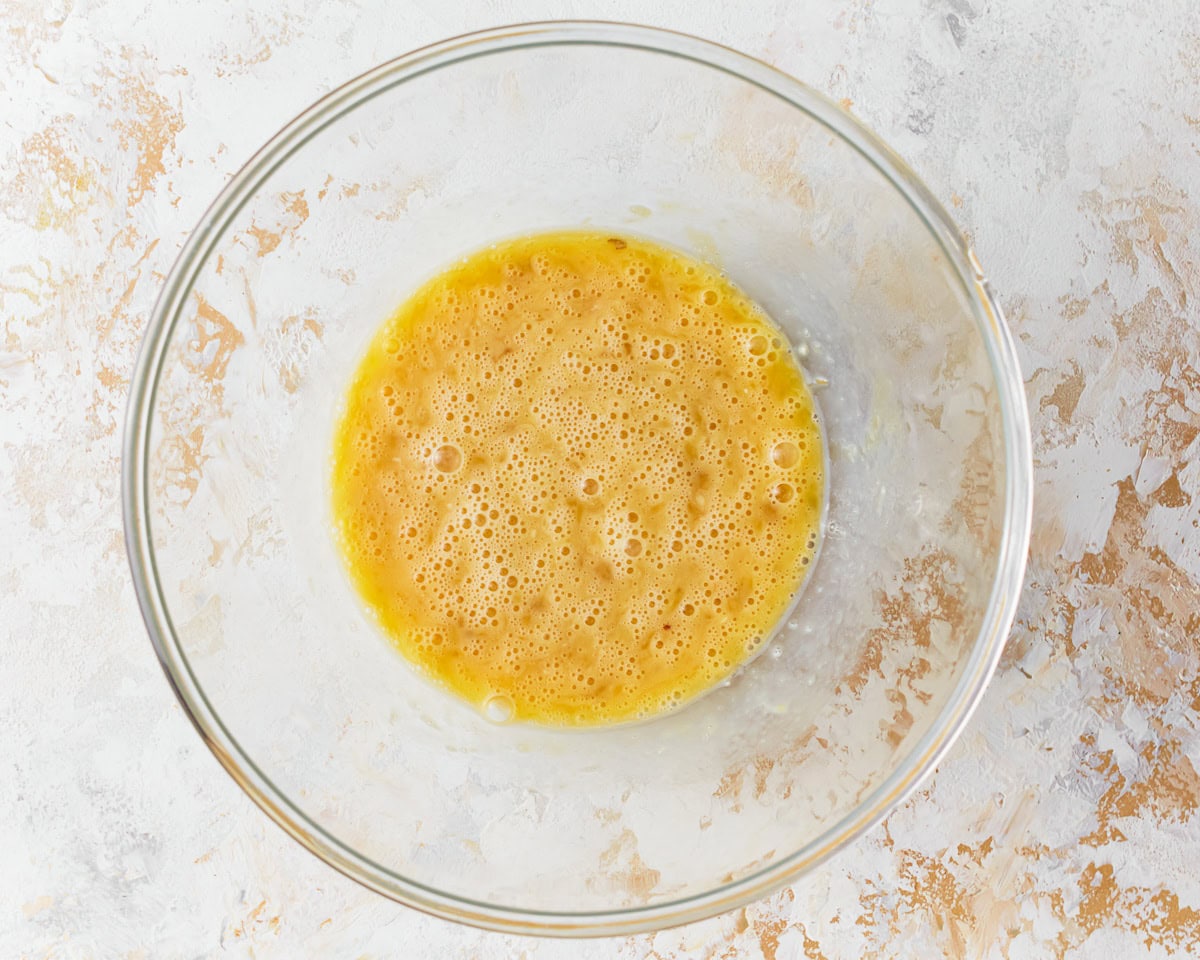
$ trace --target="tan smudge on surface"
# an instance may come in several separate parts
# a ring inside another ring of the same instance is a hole
[[[253,76],[254,68],[269,61],[277,48],[286,46],[303,24],[301,16],[285,8],[271,7],[266,15],[259,11],[247,11],[248,21],[244,26],[243,47],[221,58],[215,69],[216,76],[221,77],[244,75]]]
[[[54,899],[47,895],[43,895],[23,904],[21,908],[23,915],[28,919],[34,917],[40,913],[49,909],[54,905]]]
[[[242,941],[253,943],[278,936],[282,925],[281,917],[277,914],[268,914],[267,901],[263,898],[239,920],[229,925],[222,936],[222,940],[232,943]]]
[[[160,241],[154,239],[147,243],[128,271],[129,280],[109,310],[98,321],[97,330],[103,350],[97,357],[98,365],[88,410],[88,418],[96,436],[107,436],[116,434],[124,410],[129,377],[127,364],[118,359],[129,358],[138,334],[130,314],[133,300],[143,282],[146,267]],[[121,238],[121,242],[127,242],[131,248],[135,248],[135,234],[129,229]],[[103,277],[99,271],[92,278],[94,282],[103,282]],[[116,354],[107,364],[103,358],[112,354]]]
[[[828,956],[822,949],[820,942],[809,934],[808,930],[804,923],[796,922],[795,929],[799,932],[801,940],[800,945],[805,960],[829,960]]]
[[[609,825],[617,822],[621,817],[621,811],[610,808],[597,808],[594,814],[595,818],[602,824]]]
[[[294,315],[284,318],[278,329],[276,347],[278,354],[276,369],[280,385],[289,393],[298,392],[307,371],[310,354],[323,337],[324,327],[313,312],[309,311],[302,316]]]
[[[713,792],[713,797],[728,804],[731,811],[736,812],[741,809],[741,791],[745,773],[741,768],[733,771],[726,772]]]
[[[732,156],[742,171],[752,176],[764,186],[800,209],[811,209],[814,203],[812,189],[804,174],[803,166],[796,158],[803,155],[801,140],[795,130],[779,122],[776,114],[763,114],[761,101],[748,92],[730,106],[724,116],[722,129],[716,140],[715,149]]]
[[[1200,777],[1188,756],[1183,752],[1180,740],[1173,738],[1161,742],[1147,741],[1138,752],[1138,770],[1131,782],[1121,771],[1113,750],[1095,751],[1096,737],[1087,733],[1081,739],[1082,746],[1093,755],[1089,762],[1096,775],[1110,784],[1098,801],[1096,809],[1097,829],[1081,838],[1079,843],[1094,847],[1128,840],[1115,821],[1147,817],[1184,824],[1194,816],[1200,803]]]
[[[118,134],[120,145],[123,149],[134,147],[137,157],[136,168],[127,188],[129,205],[137,204],[153,188],[158,177],[166,172],[165,159],[169,151],[175,151],[176,136],[183,128],[183,120],[181,112],[143,78],[127,74],[120,82],[119,97],[121,113],[111,124]]]
[[[638,841],[633,831],[627,828],[601,853],[599,860],[600,874],[605,877],[614,889],[624,894],[630,903],[645,903],[658,884],[661,876],[660,871],[650,868],[642,859],[638,851]]]
[[[756,941],[763,960],[784,960],[789,957],[802,957],[806,960],[829,960],[818,940],[810,934],[805,922],[793,918],[795,895],[792,890],[786,889],[759,904],[750,914],[750,934]]]
[[[219,389],[234,351],[245,343],[245,337],[226,315],[215,308],[198,292],[194,297],[196,304],[195,336],[188,345],[190,353],[187,363],[189,369],[213,387]]]
[[[919,680],[929,670],[929,663],[919,652],[930,648],[934,625],[946,625],[953,629],[962,624],[964,600],[950,576],[954,566],[952,558],[942,551],[931,550],[921,556],[904,561],[904,575],[900,583],[882,598],[881,607],[884,626],[872,631],[856,664],[841,683],[854,694],[859,694],[872,676],[887,680],[883,668],[885,656],[893,652],[909,652],[909,662],[898,669],[898,677],[911,681]]]
[[[263,257],[275,251],[285,239],[293,236],[307,220],[310,214],[309,206],[305,196],[306,191],[302,189],[297,191],[286,191],[279,194],[277,199],[278,212],[273,223],[269,227],[256,221],[246,231],[254,241],[257,257]]]
[[[205,451],[206,425],[221,416],[224,408],[224,379],[234,353],[245,344],[245,336],[230,318],[199,293],[193,293],[194,313],[191,319],[191,337],[177,342],[165,366],[170,371],[172,363],[179,363],[193,380],[187,391],[179,395],[180,401],[163,406],[157,411],[162,437],[150,465],[156,493],[167,501],[186,506],[196,494],[209,456]]]
[[[944,524],[944,529],[952,530],[958,524],[964,524],[981,552],[993,553],[998,547],[1000,539],[999,519],[994,517],[991,505],[997,502],[1000,479],[996,453],[999,443],[988,426],[983,425],[965,451],[958,495],[953,502],[950,516]]]
[[[1179,897],[1169,889],[1121,885],[1116,879],[1114,867],[1110,864],[1089,863],[1077,880],[1081,899],[1073,921],[1058,939],[1056,956],[1065,957],[1069,950],[1097,931],[1103,929],[1123,929],[1136,934],[1147,948],[1159,946],[1173,953],[1179,951],[1191,952],[1200,946],[1200,910],[1180,903]]]
[[[1062,377],[1052,392],[1040,399],[1040,409],[1044,411],[1048,407],[1056,407],[1057,418],[1064,423],[1070,423],[1086,383],[1085,377],[1078,363],[1072,358],[1069,362],[1071,374]]]
[[[754,788],[754,797],[761,800],[767,791],[768,778],[777,762],[772,758],[760,755],[754,758],[751,762],[753,770]]]
[[[923,855],[914,850],[901,851],[899,899],[914,914],[924,913],[950,957],[963,957],[966,951],[966,940],[974,919],[966,890],[962,884],[941,859]]]
[[[43,129],[25,139],[0,189],[0,210],[15,221],[29,223],[37,230],[70,229],[87,213],[102,189],[98,182],[101,172],[97,163],[86,155],[75,139],[76,133],[72,116],[57,117]]]
[[[397,221],[407,214],[410,202],[416,197],[423,195],[436,188],[436,183],[422,178],[417,178],[412,181],[397,185],[386,182],[377,182],[366,185],[369,191],[376,194],[381,194],[384,201],[375,213],[374,218],[380,221]],[[343,196],[356,196],[363,187],[359,184],[352,184],[343,188]]]
[[[1105,200],[1100,191],[1091,191],[1083,195],[1083,205],[1105,220],[1108,229],[1115,259],[1136,274],[1142,269],[1142,253],[1148,253],[1159,274],[1178,289],[1177,302],[1180,307],[1187,307],[1187,285],[1165,248],[1174,231],[1169,223],[1185,213],[1186,194],[1180,194],[1170,183],[1155,181],[1116,202]],[[1195,264],[1192,265],[1190,280],[1195,280]]]
[[[162,448],[158,456],[162,463],[158,489],[173,488],[182,492],[181,501],[184,505],[196,495],[207,456],[203,453],[204,431],[202,426],[197,425],[186,431],[172,433],[162,443]]]
[[[1104,651],[1098,666],[1129,696],[1149,705],[1164,702],[1173,693],[1181,673],[1187,677],[1200,671],[1200,647],[1197,642],[1200,625],[1200,587],[1158,550],[1144,543],[1145,524],[1151,504],[1138,497],[1131,480],[1120,481],[1116,511],[1105,544],[1099,552],[1085,554],[1077,566],[1077,575],[1089,588],[1094,601],[1103,604],[1116,625],[1117,642]]]
[[[781,937],[787,926],[787,921],[780,917],[758,919],[753,927],[758,940],[763,960],[776,960],[778,953]]]
[[[246,523],[245,533],[231,557],[234,564],[242,564],[252,558],[264,558],[281,545],[282,537],[278,524],[278,519],[268,507],[250,515]]]

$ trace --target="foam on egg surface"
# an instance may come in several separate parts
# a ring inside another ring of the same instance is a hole
[[[380,329],[356,372],[335,436],[332,481],[336,533],[353,582],[390,641],[427,675],[492,718],[577,727],[629,721],[676,707],[720,683],[756,652],[790,604],[815,556],[824,491],[822,436],[811,396],[786,340],[759,308],[714,268],[648,241],[602,233],[566,232],[523,237],[479,251],[423,285]]]

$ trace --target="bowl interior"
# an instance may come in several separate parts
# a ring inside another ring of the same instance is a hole
[[[869,150],[829,124],[832,108],[793,83],[784,95],[760,81],[770,71],[698,42],[614,31],[527,33],[442,48],[340,93],[300,135],[259,161],[237,204],[218,206],[176,272],[174,301],[164,296],[158,347],[148,347],[140,507],[166,666],[245,781],[338,866],[401,899],[482,922],[540,914],[656,916],[692,900],[728,906],[722,891],[751,890],[754,877],[783,877],[839,843],[921,766],[921,752],[961,718],[965,676],[996,643],[996,611],[988,609],[1006,538],[1006,443],[995,343],[961,259]],[[817,394],[829,450],[829,501],[821,552],[801,602],[757,659],[728,684],[682,710],[636,726],[569,732],[491,723],[420,678],[368,623],[330,539],[328,456],[339,400],[372,332],[411,291],[446,263],[499,237],[584,225],[653,238],[715,263],[756,299],[785,331]]]

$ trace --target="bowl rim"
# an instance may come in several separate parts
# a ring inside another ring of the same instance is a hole
[[[712,41],[660,28],[608,21],[574,20],[516,24],[465,34],[422,47],[373,68],[328,93],[283,127],[231,178],[185,241],[153,309],[137,360],[127,405],[122,454],[122,502],[126,548],[140,610],[158,659],[182,708],[212,753],[243,791],[282,829],[328,865],[373,891],[435,916],[505,933],[556,936],[608,936],[655,930],[707,918],[750,903],[800,877],[879,822],[924,783],[973,713],[997,664],[1013,621],[1023,580],[1031,526],[1032,451],[1024,388],[1013,341],[974,251],[945,210],[902,159],[852,115],[824,95],[762,61]],[[888,778],[813,841],[756,872],[696,895],[648,905],[593,911],[545,911],[480,902],[413,881],[365,857],[307,817],[247,756],[206,697],[179,644],[159,582],[150,535],[147,463],[154,401],[170,338],[201,268],[231,222],[265,180],[307,142],[339,118],[396,85],[470,59],[536,47],[573,45],[623,48],[676,57],[743,80],[803,112],[855,149],[904,196],[938,243],[961,282],[983,339],[997,389],[1003,429],[1005,459],[1004,522],[994,578],[982,625],[960,677],[940,715]]]

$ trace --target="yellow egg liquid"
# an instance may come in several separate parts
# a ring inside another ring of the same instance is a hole
[[[812,562],[818,539],[824,483],[821,433],[810,394],[785,339],[756,305],[713,268],[647,241],[598,233],[566,232],[525,237],[478,251],[426,284],[378,331],[351,384],[335,437],[332,484],[337,536],[353,582],[393,644],[432,679],[495,718],[577,727],[628,721],[670,709],[717,685],[752,656],[787,610]]]

